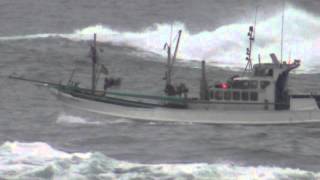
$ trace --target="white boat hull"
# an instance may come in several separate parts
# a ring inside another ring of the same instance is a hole
[[[299,110],[277,111],[271,111],[257,110],[253,111],[221,110],[205,110],[179,109],[165,108],[161,107],[153,108],[137,108],[98,102],[75,97],[61,92],[57,93],[59,99],[65,104],[74,108],[107,115],[137,120],[169,122],[190,123],[217,124],[243,124],[254,125],[289,124],[312,123],[320,122],[320,110],[305,110],[297,111]]]

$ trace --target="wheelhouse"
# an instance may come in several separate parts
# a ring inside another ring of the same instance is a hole
[[[238,102],[244,102],[248,103],[252,102],[255,103],[260,101],[261,99],[261,95],[271,83],[271,80],[262,80],[255,78],[234,78],[224,83],[220,83],[210,87],[209,92],[209,99],[212,101]]]
[[[288,76],[290,71],[296,68],[300,65],[300,61],[296,60],[293,64],[279,63],[271,63],[257,64],[253,66],[253,71],[246,76],[235,76],[229,79],[225,82],[219,83],[208,87],[208,100],[213,103],[236,104],[246,104],[261,105],[261,109],[277,109],[275,110],[290,109],[290,102],[289,91],[287,85]]]

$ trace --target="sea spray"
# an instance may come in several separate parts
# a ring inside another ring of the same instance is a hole
[[[246,35],[249,27],[253,23],[236,23],[224,25],[214,30],[210,31],[205,30],[191,33],[182,22],[177,22],[172,25],[168,24],[155,24],[139,32],[132,32],[118,31],[111,28],[106,25],[99,24],[76,30],[72,33],[68,34],[40,34],[20,36],[4,37],[0,37],[0,40],[16,40],[55,37],[64,38],[76,41],[91,40],[93,33],[98,33],[98,42],[107,42],[117,46],[128,46],[137,48],[144,51],[156,53],[165,56],[165,52],[163,49],[163,45],[170,40],[170,33],[173,32],[172,37],[174,38],[177,31],[181,29],[183,33],[179,50],[178,58],[185,61],[192,60],[201,60],[205,59],[208,63],[217,66],[224,67],[239,68],[245,65],[246,49],[248,45],[248,39]],[[316,73],[315,70],[320,64],[317,60],[320,58],[320,51],[318,51],[320,44],[320,17],[317,17],[305,11],[300,10],[293,7],[288,7],[285,12],[286,16],[285,23],[284,48],[284,56],[283,60],[292,62],[295,59],[302,59],[302,65],[301,72]],[[277,13],[272,17],[265,19],[258,19],[256,30],[257,36],[254,44],[252,57],[254,63],[258,63],[258,56],[260,53],[262,62],[271,62],[269,55],[271,53],[276,53],[280,59],[281,23],[281,13]]]
[[[98,121],[89,121],[86,119],[82,117],[70,115],[63,113],[61,113],[58,117],[56,121],[56,123],[61,124],[73,124],[77,125],[75,124],[84,125],[99,125],[102,123]]]
[[[266,180],[289,179],[320,179],[320,173],[306,171],[297,169],[274,167],[266,167],[262,166],[252,167],[238,166],[234,164],[210,164],[204,163],[182,164],[147,164],[131,163],[123,161],[119,161],[108,157],[99,152],[87,153],[68,153],[57,150],[45,143],[41,142],[28,143],[14,142],[6,142],[0,146],[0,178],[7,179],[98,179],[133,179],[137,178],[146,179],[233,179],[257,179]]]

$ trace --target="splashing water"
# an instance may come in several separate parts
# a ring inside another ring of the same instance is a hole
[[[60,114],[57,119],[56,122],[56,123],[61,124],[75,124],[86,125],[84,124],[91,125],[99,125],[102,123],[98,121],[89,121],[84,118],[70,115],[62,114]]]
[[[257,166],[259,167],[249,167],[239,166],[232,164],[208,164],[204,163],[188,164],[146,164],[130,163],[109,158],[98,152],[92,153],[68,153],[57,150],[45,143],[39,142],[30,143],[10,142],[5,142],[0,148],[0,178],[33,179],[133,179],[137,178],[146,179],[194,179],[263,179],[271,180],[276,179],[316,179],[320,178],[320,173],[315,173],[297,169]]]
[[[249,26],[253,24],[238,23],[222,26],[213,31],[204,31],[196,33],[190,33],[183,23],[176,22],[173,26],[173,32],[177,32],[180,28],[183,32],[178,58],[186,60],[201,60],[205,59],[211,64],[224,67],[242,67],[246,64],[245,57],[245,52],[248,45],[248,39],[246,35]],[[320,18],[301,10],[290,7],[285,12],[286,16],[284,42],[283,61],[289,61],[289,55],[292,59],[302,59],[302,72],[314,73],[318,72],[315,67],[319,66],[318,58],[320,58]],[[98,41],[103,42],[108,42],[118,46],[129,46],[156,53],[165,56],[163,49],[164,43],[169,41],[171,30],[171,25],[167,24],[154,24],[154,25],[140,32],[120,32],[103,25],[97,25],[78,30],[71,34],[44,34],[20,36],[8,37],[1,37],[0,40],[12,40],[36,38],[59,37],[65,38],[77,41],[82,40],[91,40],[93,32],[98,34]],[[253,59],[256,64],[258,55],[261,54],[262,62],[270,62],[269,53],[276,53],[280,59],[281,23],[281,12],[272,17],[258,22],[256,28],[256,40],[253,49]]]

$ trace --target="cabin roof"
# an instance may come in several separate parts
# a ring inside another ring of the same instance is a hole
[[[264,80],[270,80],[274,79],[272,77],[264,76],[244,76],[242,77],[237,77],[232,80],[236,81],[240,81],[251,80],[261,80],[259,81]]]

